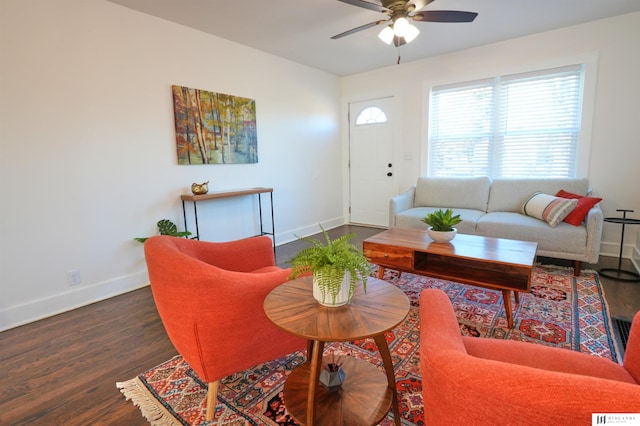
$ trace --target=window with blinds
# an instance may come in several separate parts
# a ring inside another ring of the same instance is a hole
[[[433,176],[545,177],[575,177],[578,142],[581,124],[584,71],[583,64],[565,67],[444,86],[433,87],[431,91],[428,145],[428,175]]]

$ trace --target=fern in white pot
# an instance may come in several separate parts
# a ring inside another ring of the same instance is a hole
[[[309,242],[313,245],[303,249],[289,261],[292,267],[290,278],[296,278],[304,274],[313,273],[314,295],[320,304],[327,306],[341,306],[349,303],[353,295],[357,283],[361,282],[366,293],[367,278],[371,272],[371,266],[368,260],[360,250],[349,242],[356,234],[347,234],[331,240],[327,232],[321,226],[324,242],[308,237],[298,239]]]

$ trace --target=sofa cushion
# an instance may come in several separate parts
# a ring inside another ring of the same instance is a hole
[[[414,207],[428,207],[477,210],[486,211],[491,183],[489,177],[458,178],[434,178],[420,177],[417,182],[414,203]]]
[[[521,178],[519,179],[497,178],[492,181],[487,210],[489,212],[520,212],[522,206],[531,195],[533,193],[538,191],[550,194],[555,194],[562,189],[573,193],[586,195],[588,191],[588,179],[584,178],[572,179],[559,178],[555,179]]]
[[[442,207],[417,207],[400,212],[396,216],[395,226],[406,228],[428,229],[428,225],[421,220],[428,214]],[[459,224],[455,226],[459,233],[466,234],[475,234],[476,222],[485,214],[484,211],[456,208],[454,210],[454,214],[459,214],[462,220]]]
[[[590,209],[602,200],[602,198],[582,196],[578,194],[575,194],[562,190],[555,194],[559,197],[578,200],[577,206],[565,217],[563,221],[572,225],[577,226],[583,222]]]
[[[552,227],[556,227],[576,206],[579,200],[558,197],[540,192],[536,192],[523,204],[522,211],[525,215],[546,221]]]
[[[502,238],[526,241],[538,242],[538,249],[550,252],[559,252],[583,255],[586,250],[587,234],[585,225],[573,226],[562,222],[554,229],[542,221],[519,213],[507,212],[492,212],[486,214],[479,219],[476,228],[476,234],[489,237]]]

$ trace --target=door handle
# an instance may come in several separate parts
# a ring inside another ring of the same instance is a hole
[[[387,175],[387,176],[391,177],[393,175],[392,172],[388,172]]]
[[[392,163],[388,163],[388,167],[391,168],[392,167]]]

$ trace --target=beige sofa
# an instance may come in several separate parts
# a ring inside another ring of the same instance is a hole
[[[537,256],[574,260],[575,275],[580,273],[581,262],[594,263],[598,261],[603,222],[603,212],[597,204],[589,210],[583,222],[577,226],[562,222],[552,228],[547,222],[522,214],[522,207],[529,197],[537,191],[553,195],[562,190],[576,194],[585,195],[589,193],[588,179],[537,179],[531,178],[509,179],[490,179],[486,177],[460,178],[429,178],[421,177],[414,186],[390,200],[389,227],[400,227],[425,229],[429,226],[420,220],[429,213],[441,208],[452,208],[463,220],[457,227],[459,233],[537,242],[538,246]]]

